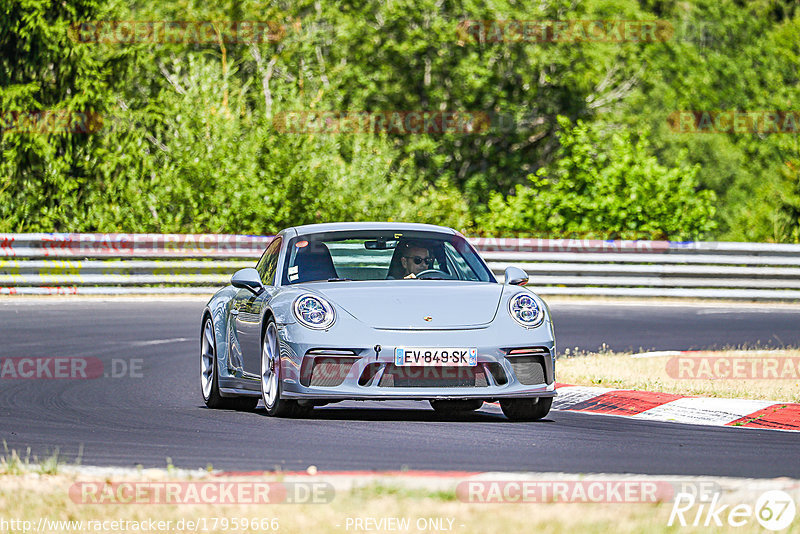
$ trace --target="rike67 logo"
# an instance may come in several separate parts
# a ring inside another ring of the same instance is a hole
[[[715,492],[711,495],[698,495],[691,493],[680,493],[676,495],[667,526],[672,526],[676,523],[681,526],[717,526],[721,527],[725,523],[732,527],[739,527],[751,524],[755,520],[764,528],[773,531],[779,531],[788,527],[795,518],[796,506],[794,499],[788,493],[778,490],[771,490],[760,495],[754,506],[747,504],[724,504],[720,503],[721,493]]]

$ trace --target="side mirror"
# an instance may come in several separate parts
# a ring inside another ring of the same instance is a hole
[[[512,285],[523,286],[527,284],[529,280],[529,278],[526,272],[520,268],[515,266],[510,266],[505,269],[505,284]]]
[[[253,294],[258,295],[263,292],[265,288],[261,281],[260,276],[257,270],[253,268],[246,268],[238,271],[231,277],[231,284],[235,287],[250,290]]]

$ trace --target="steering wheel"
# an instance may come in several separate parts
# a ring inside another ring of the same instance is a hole
[[[446,279],[452,279],[451,275],[443,271],[436,269],[428,269],[416,274],[416,278],[426,278],[426,275],[435,274],[439,275]]]

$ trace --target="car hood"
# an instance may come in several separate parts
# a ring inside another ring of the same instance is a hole
[[[477,327],[488,324],[494,319],[504,287],[497,283],[452,281],[420,280],[376,281],[315,283],[314,288],[332,303],[336,308],[347,312],[357,319],[375,328],[388,329],[445,329],[463,327]]]

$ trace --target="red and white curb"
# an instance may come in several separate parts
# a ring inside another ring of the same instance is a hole
[[[795,403],[755,400],[694,397],[674,394],[631,390],[576,386],[565,384],[557,384],[558,395],[554,400],[553,409],[559,410],[629,417],[648,420],[717,426],[726,426],[793,431],[800,431],[800,404]]]

